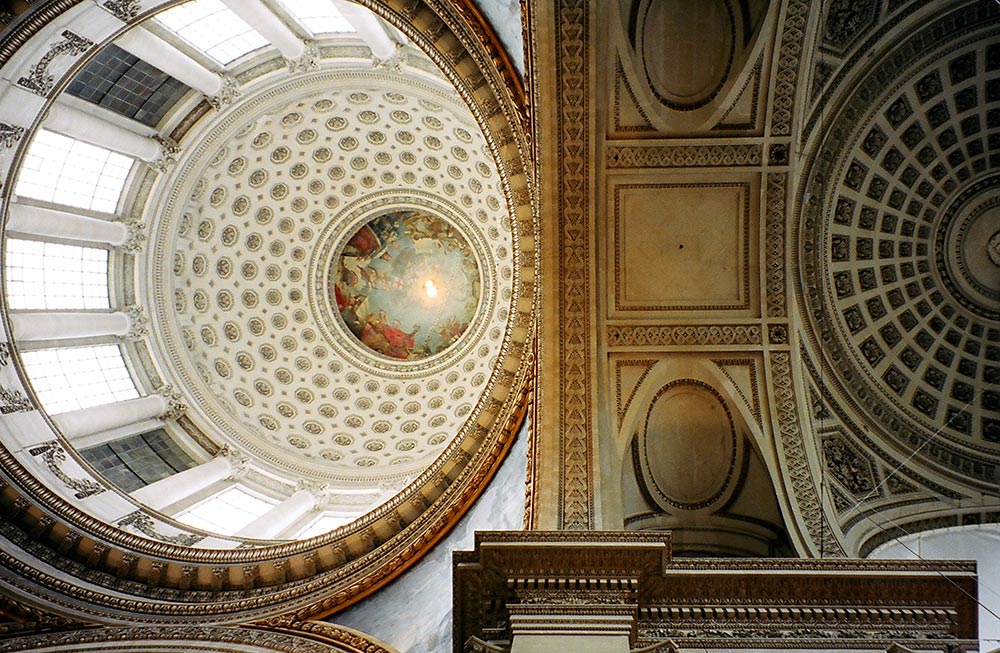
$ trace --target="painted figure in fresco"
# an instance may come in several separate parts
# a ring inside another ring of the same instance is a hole
[[[400,360],[417,360],[437,354],[457,342],[466,330],[478,306],[480,290],[479,266],[471,247],[458,230],[447,221],[419,210],[395,210],[378,215],[356,230],[344,245],[337,262],[330,272],[335,303],[345,326],[366,347],[384,356]]]

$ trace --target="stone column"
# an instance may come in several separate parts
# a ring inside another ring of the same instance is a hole
[[[342,0],[332,0],[337,9],[354,28],[357,34],[371,50],[374,56],[382,62],[390,59],[396,54],[397,44],[389,36],[375,15],[370,11],[356,4]]]
[[[218,481],[225,479],[231,475],[233,468],[228,456],[223,455],[205,463],[160,480],[132,492],[131,497],[136,500],[155,510],[161,510],[175,503],[191,496]]]
[[[216,96],[222,90],[222,78],[171,45],[141,27],[134,27],[114,41],[116,45],[182,82],[208,96]]]
[[[316,497],[312,492],[306,489],[300,489],[267,512],[235,533],[233,537],[242,538],[273,539],[314,508],[316,504]]]
[[[161,145],[154,139],[136,133],[99,117],[64,104],[53,104],[43,125],[46,129],[144,161],[154,161],[162,155]]]
[[[630,609],[622,606],[564,605],[514,605],[509,608],[512,643],[509,653],[549,653],[553,651],[565,651],[575,653],[627,653],[631,650],[630,641],[635,625],[635,608]]]
[[[128,228],[122,223],[85,216],[68,211],[34,206],[15,202],[10,205],[7,233],[39,236],[45,238],[59,238],[93,245],[98,244],[117,246],[124,244],[129,238]]]
[[[169,404],[165,397],[158,395],[150,395],[145,397],[80,409],[56,415],[52,419],[66,437],[72,441],[95,433],[111,430],[160,416],[169,409]]]
[[[39,312],[11,313],[10,317],[13,330],[13,338],[20,342],[55,340],[111,336],[126,336],[130,330],[131,322],[128,316],[119,312],[109,313],[62,312],[54,311]]]
[[[292,60],[299,58],[305,52],[305,45],[284,22],[259,0],[223,0],[224,4],[251,27],[274,45],[282,54],[286,58]]]

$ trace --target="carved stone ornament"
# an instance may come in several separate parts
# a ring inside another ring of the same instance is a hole
[[[397,44],[396,49],[392,56],[384,60],[373,56],[372,64],[374,68],[384,68],[399,73],[408,62],[408,55],[402,44]]]
[[[330,488],[328,483],[322,483],[307,479],[299,479],[296,484],[296,490],[309,492],[314,498],[317,505],[321,504],[327,497],[330,493]]]
[[[879,3],[874,0],[834,0],[827,10],[826,27],[824,39],[827,44],[836,48],[843,48],[867,30],[873,23],[877,15]]]
[[[102,6],[108,10],[120,20],[124,22],[128,22],[137,16],[141,10],[141,3],[137,0],[105,0]]]
[[[18,389],[10,389],[0,385],[0,414],[4,415],[19,412],[24,412],[34,410],[34,406],[31,400]]]
[[[23,135],[26,130],[22,127],[0,122],[0,147],[9,149],[15,147]]]
[[[205,535],[182,533],[174,535],[166,535],[158,531],[152,518],[142,510],[137,510],[118,520],[117,525],[124,528],[131,528],[153,539],[183,546],[192,546],[204,539]]]
[[[231,447],[227,444],[220,449],[216,457],[223,457],[229,460],[231,468],[230,479],[237,479],[245,473],[249,466],[249,459],[246,454],[239,450]]]
[[[239,82],[231,75],[221,75],[222,85],[217,95],[209,98],[209,102],[214,109],[219,111],[231,103],[241,95]]]
[[[313,42],[306,42],[305,48],[301,56],[295,59],[285,59],[286,64],[290,73],[303,73],[317,69],[320,56],[319,48]]]
[[[157,135],[152,138],[160,145],[161,155],[154,160],[144,162],[151,168],[159,172],[165,172],[177,163],[176,155],[179,153],[180,149],[176,141],[169,137]]]
[[[56,441],[50,441],[29,449],[29,453],[33,456],[41,456],[44,463],[51,473],[69,489],[75,491],[75,498],[82,499],[105,492],[106,488],[91,479],[81,479],[73,478],[62,469],[62,465],[66,462],[66,453],[61,444]]]
[[[168,403],[168,409],[159,417],[164,420],[175,420],[182,416],[187,410],[187,406],[184,402],[182,393],[176,390],[170,384],[157,389],[156,392],[164,397]]]
[[[136,254],[142,250],[146,241],[145,225],[137,220],[129,220],[124,222],[127,230],[127,235],[125,241],[116,247],[121,251],[130,254]]]
[[[22,87],[42,97],[48,97],[55,83],[54,75],[48,74],[48,69],[57,56],[77,56],[82,54],[95,43],[68,30],[64,30],[61,34],[64,39],[52,44],[50,48],[35,65],[31,67],[27,76],[18,79],[17,84]]]
[[[137,340],[148,336],[149,332],[149,320],[141,306],[132,304],[124,306],[120,310],[129,318],[129,328],[125,336],[126,339],[133,340]]]

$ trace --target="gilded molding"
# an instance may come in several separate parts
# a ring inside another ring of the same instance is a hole
[[[591,243],[589,173],[591,158],[588,128],[590,113],[589,73],[590,5],[584,0],[561,0],[556,8],[556,90],[557,129],[559,134],[558,181],[559,204],[556,211],[560,220],[557,271],[559,282],[559,359],[561,370],[559,397],[560,453],[560,482],[558,520],[560,527],[571,530],[588,530],[594,527],[594,496],[593,427],[590,407],[592,378],[590,369],[593,359],[590,342],[592,329],[590,264],[592,252]]]
[[[624,145],[608,147],[606,153],[606,164],[609,169],[652,168],[673,168],[743,166],[759,166],[762,161],[762,145],[755,143],[750,144],[719,144],[663,146]]]
[[[692,346],[716,346],[723,345],[756,346],[763,344],[761,326],[752,325],[741,325],[680,326],[658,325],[643,326],[637,325],[614,325],[607,327],[606,337],[609,347]]]
[[[771,396],[777,415],[776,433],[787,468],[783,474],[787,478],[803,524],[815,550],[823,555],[844,555],[825,517],[821,500],[816,490],[818,486],[807,458],[802,430],[799,421],[800,410],[795,395],[791,356],[789,352],[771,352],[769,357],[771,385]]]
[[[164,646],[173,649],[187,644],[201,651],[232,651],[235,647],[251,647],[271,653],[397,653],[385,645],[356,631],[328,625],[309,622],[290,622],[285,628],[277,629],[255,626],[208,626],[174,625],[154,627],[146,626],[114,626],[26,635],[5,640],[0,646],[3,652],[30,651],[46,647],[58,651],[73,651],[82,646],[91,649],[100,644],[100,650],[117,653],[128,653],[138,646],[143,648]]]

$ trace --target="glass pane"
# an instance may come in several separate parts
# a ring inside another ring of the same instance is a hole
[[[32,140],[19,175],[15,193],[19,195],[76,207],[109,213],[115,212],[130,170],[135,160],[103,148],[70,138],[41,128]]]
[[[330,515],[322,515],[316,519],[298,533],[294,535],[293,539],[306,539],[327,533],[351,521],[350,518],[335,517]]]
[[[267,40],[229,9],[219,0],[193,0],[156,15],[156,20],[183,39],[221,64],[226,64],[245,54],[268,44]]]
[[[281,3],[288,12],[309,31],[314,34],[338,32],[353,32],[354,30],[351,25],[336,8],[331,0],[281,0]]]
[[[118,345],[101,345],[23,352],[22,359],[28,376],[41,404],[50,415],[58,414],[63,412],[137,398],[139,395],[126,367]]]
[[[233,486],[178,514],[176,519],[191,526],[223,535],[231,535],[270,510],[274,504],[257,497],[239,487]]]
[[[106,309],[110,307],[108,284],[108,251],[101,249],[8,238],[6,256],[7,297],[10,309]]]

